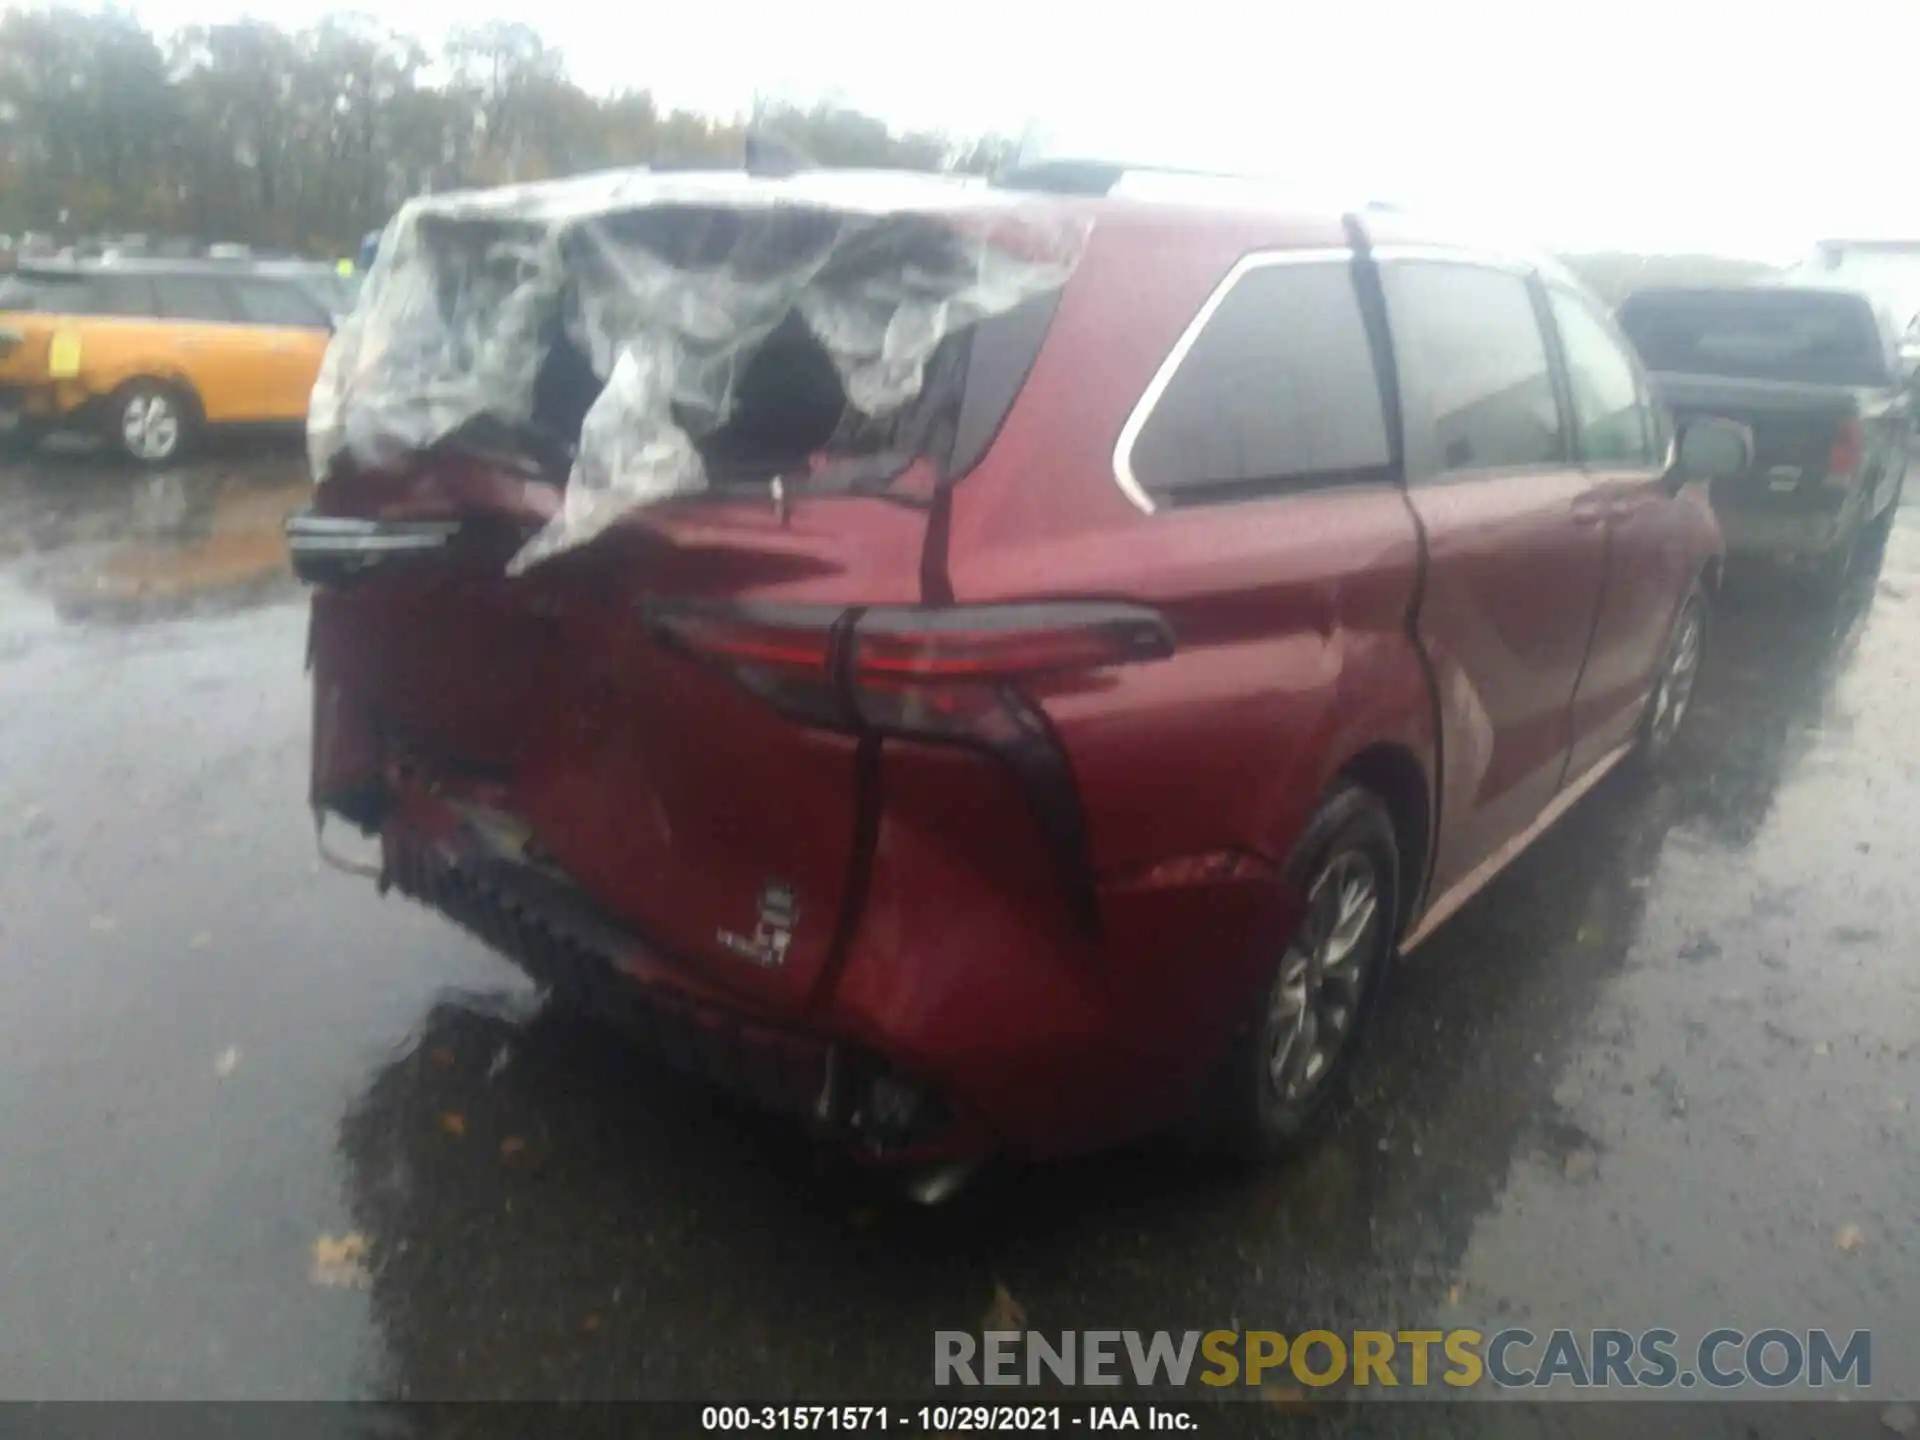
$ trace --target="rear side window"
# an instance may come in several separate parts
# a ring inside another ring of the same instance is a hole
[[[1645,399],[1634,363],[1609,326],[1599,318],[1583,300],[1555,288],[1548,293],[1565,358],[1582,459],[1589,462],[1646,465],[1653,463],[1657,426],[1650,406]]]
[[[156,277],[155,282],[161,314],[166,318],[183,321],[222,322],[232,321],[237,317],[220,281],[210,276],[178,275]]]
[[[29,313],[58,311],[58,295],[69,287],[53,284],[38,277],[31,280],[15,275],[0,276],[0,312]]]
[[[1871,387],[1890,383],[1885,337],[1866,298],[1847,292],[1754,288],[1741,290],[1684,292],[1642,292],[1621,303],[1620,324],[1652,370],[1768,381],[1818,383]]]
[[[1404,375],[1409,472],[1428,477],[1460,472],[1555,466],[1566,462],[1568,453],[1544,335],[1528,282],[1518,273],[1460,262],[1413,260],[1387,263],[1385,280],[1396,351]]]
[[[152,318],[155,313],[153,291],[147,277],[130,274],[112,275],[103,274],[92,277],[86,285],[88,308],[80,313],[105,317],[136,318]]]
[[[1138,428],[1124,462],[1136,485],[1154,499],[1177,504],[1387,476],[1389,452],[1379,387],[1348,264],[1344,259],[1254,264],[1234,281],[1192,342]]]
[[[327,313],[313,296],[295,282],[260,278],[236,279],[229,282],[241,319],[248,323],[267,326],[325,328],[329,322]]]
[[[11,277],[0,283],[0,309],[74,316],[145,318],[153,316],[152,291],[144,277],[136,275],[87,274],[64,276]]]

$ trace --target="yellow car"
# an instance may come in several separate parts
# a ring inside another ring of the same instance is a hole
[[[0,279],[0,440],[18,446],[56,429],[97,431],[139,464],[158,465],[177,459],[202,426],[302,422],[343,293],[330,267],[322,265],[120,261],[90,265],[26,265]]]

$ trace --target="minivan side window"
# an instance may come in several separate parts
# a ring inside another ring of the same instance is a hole
[[[189,275],[156,276],[155,282],[161,313],[165,318],[187,321],[216,322],[232,322],[236,316],[218,280],[211,276]]]
[[[1568,463],[1568,450],[1544,334],[1527,279],[1517,272],[1464,261],[1419,259],[1386,261],[1383,272],[1396,353],[1403,374],[1409,478],[1503,469],[1556,467]]]
[[[147,278],[136,274],[102,275],[95,276],[88,287],[94,307],[91,314],[123,318],[153,318],[156,313],[152,288]]]
[[[41,297],[39,291],[33,286],[13,275],[0,274],[0,312],[32,313],[41,307]]]
[[[1150,498],[1174,505],[1244,497],[1281,490],[1387,478],[1390,456],[1379,386],[1347,260],[1255,261],[1234,279],[1174,370],[1122,458],[1123,468]]]
[[[243,320],[253,325],[310,328],[327,328],[328,316],[316,299],[292,281],[265,278],[236,278],[229,283]]]
[[[151,318],[154,313],[151,290],[143,276],[128,274],[91,273],[58,282],[43,282],[38,288],[37,307],[48,313],[100,318]]]
[[[1613,330],[1583,299],[1556,287],[1549,290],[1549,300],[1565,357],[1582,459],[1589,463],[1652,466],[1660,428],[1642,386],[1635,363]]]

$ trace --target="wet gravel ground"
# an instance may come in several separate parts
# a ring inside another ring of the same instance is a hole
[[[0,1397],[905,1397],[926,1389],[935,1328],[978,1328],[1001,1287],[1038,1329],[1532,1327],[1872,1329],[1874,1374],[1855,1419],[1892,1434],[1882,1402],[1920,1389],[1920,889],[1912,875],[1920,821],[1920,510],[1903,513],[1884,561],[1838,607],[1752,581],[1723,605],[1696,714],[1668,779],[1611,779],[1405,967],[1363,1068],[1354,1115],[1303,1161],[1258,1174],[1207,1169],[1164,1146],[986,1180],[948,1209],[921,1212],[817,1156],[789,1131],[652,1069],[591,1027],[545,1011],[505,964],[433,916],[317,865],[303,796],[307,735],[302,599],[286,576],[277,523],[306,493],[297,447],[236,448],[169,475],[134,476],[82,455],[0,470]]]

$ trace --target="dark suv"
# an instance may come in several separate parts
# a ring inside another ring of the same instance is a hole
[[[1185,1120],[1256,1152],[1288,1145],[1324,1110],[1392,965],[1633,749],[1662,752],[1687,710],[1721,558],[1703,481],[1745,466],[1746,436],[1706,420],[1676,438],[1608,314],[1561,270],[1386,216],[1288,210],[1247,187],[1191,183],[1142,201],[1076,174],[1071,185],[992,195],[981,267],[1020,225],[1085,235],[1063,283],[950,334],[882,446],[845,421],[853,391],[828,388],[825,425],[785,429],[769,396],[866,375],[840,352],[805,386],[806,351],[847,344],[816,284],[765,343],[789,347],[702,426],[676,392],[671,430],[705,461],[704,485],[605,517],[604,462],[632,495],[665,449],[593,418],[645,390],[646,327],[632,331],[584,425],[571,482],[503,442],[369,443],[366,428],[407,410],[392,340],[338,359],[374,379],[326,408],[366,423],[323,454],[315,509],[290,527],[296,564],[313,584],[314,805],[380,836],[382,881],[447,911],[554,986],[622,1017],[659,1052],[892,1161],[1083,1150]],[[619,274],[686,272],[689,295],[716,273],[624,191],[581,253],[634,245]],[[805,178],[710,186],[744,232],[785,205],[834,212],[840,190]],[[986,197],[929,180],[910,205],[914,227],[980,226]],[[891,344],[937,266],[860,287]],[[462,214],[425,211],[397,222],[393,263],[445,238]],[[530,537],[584,516],[592,538],[506,574]],[[385,302],[376,277],[359,320],[378,326]]]
[[[1677,415],[1718,415],[1749,426],[1755,453],[1746,473],[1717,483],[1712,498],[1732,558],[1762,557],[1798,566],[1833,588],[1847,582],[1864,547],[1885,543],[1897,516],[1914,429],[1915,379],[1902,373],[1897,331],[1889,318],[1864,295],[1836,288],[1769,286],[1642,290],[1621,304],[1618,319],[1650,369],[1658,397]]]

